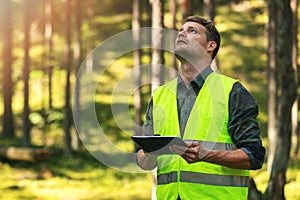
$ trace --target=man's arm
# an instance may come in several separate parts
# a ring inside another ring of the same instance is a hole
[[[202,160],[208,162],[212,163],[226,166],[231,168],[244,169],[251,169],[251,165],[250,160],[248,156],[243,150],[239,149],[231,151],[228,151],[212,150],[208,152],[206,156],[202,158]]]
[[[265,153],[265,149],[262,145],[260,134],[260,130],[259,125],[257,120],[258,112],[258,107],[256,101],[252,96],[247,90],[240,82],[235,83],[231,92],[229,102],[230,106],[229,111],[229,115],[228,130],[231,136],[232,140],[235,144],[237,148],[244,151],[248,156],[250,160],[252,170],[258,169],[262,167],[264,160]]]
[[[154,169],[157,165],[157,159],[158,155],[154,154],[145,153],[143,150],[144,149],[139,148],[137,151],[137,163],[142,169],[146,170],[150,170]],[[143,130],[145,135],[154,135],[153,130],[153,123],[152,116],[153,106],[153,102],[152,98],[151,98],[148,104],[148,107],[146,113],[146,119],[143,125]]]
[[[145,153],[141,148],[137,153],[137,163],[142,169],[146,170],[150,170],[154,169],[157,165],[157,159],[158,155],[157,154],[153,154]]]
[[[174,145],[170,147],[170,151],[182,156],[188,163],[200,162],[201,161],[222,165],[232,168],[243,169],[251,169],[251,165],[249,157],[243,150],[239,149],[233,150],[233,151],[211,150],[204,147],[199,143],[199,142],[196,141],[192,142],[186,142],[188,146],[188,148],[176,145]]]

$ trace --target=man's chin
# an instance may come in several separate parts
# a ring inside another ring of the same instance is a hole
[[[175,49],[175,55],[178,60],[183,61],[183,60],[186,61],[192,60],[191,57],[190,53],[185,49]]]
[[[180,61],[187,60],[183,57],[186,57],[184,56],[180,53],[176,53],[175,51],[175,54],[176,58]]]

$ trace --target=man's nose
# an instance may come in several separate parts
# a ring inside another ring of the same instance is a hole
[[[178,33],[178,38],[182,37],[186,37],[186,31],[184,30],[180,30]]]

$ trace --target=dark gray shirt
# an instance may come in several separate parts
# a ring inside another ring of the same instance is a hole
[[[258,169],[262,167],[264,161],[265,151],[260,138],[260,129],[257,121],[258,109],[256,101],[248,91],[244,88],[240,82],[236,82],[233,86],[229,100],[229,114],[228,131],[236,147],[241,149],[249,156],[251,164],[251,169]],[[200,73],[193,81],[188,84],[185,84],[180,75],[178,76],[177,89],[177,94],[178,112],[181,136],[183,135],[189,116],[197,96],[209,74],[213,72],[211,68],[208,67]],[[145,135],[153,135],[153,122],[152,113],[153,103],[151,98],[149,103],[144,124],[144,129]]]

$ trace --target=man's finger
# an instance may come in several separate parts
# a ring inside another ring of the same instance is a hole
[[[187,147],[183,147],[178,145],[173,145],[169,147],[169,149],[170,151],[179,155],[182,155],[188,148]]]
[[[187,146],[190,147],[195,147],[200,145],[201,144],[197,141],[194,141],[190,142],[186,142]]]

